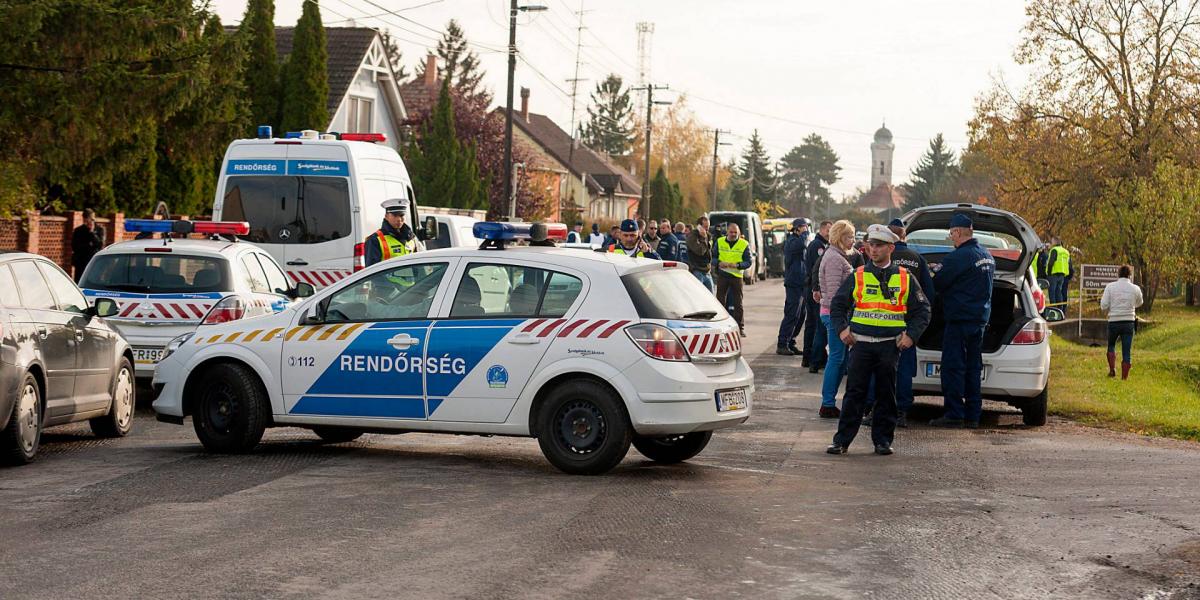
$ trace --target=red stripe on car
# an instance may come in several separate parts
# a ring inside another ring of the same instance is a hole
[[[528,333],[532,331],[537,327],[546,321],[546,319],[536,319],[529,324],[524,328],[522,330],[523,333]]]
[[[552,333],[557,327],[566,322],[566,319],[557,319],[541,330],[537,337],[546,337]]]
[[[599,336],[601,339],[609,337],[619,329],[631,321],[626,320],[622,320],[618,321],[608,328],[601,334]]]
[[[572,332],[580,326],[587,322],[587,319],[581,319],[574,322],[560,331],[557,337],[566,337]]]
[[[602,319],[593,323],[582,330],[577,337],[581,338],[585,338],[589,336],[600,327],[604,324],[610,321],[606,319]]]

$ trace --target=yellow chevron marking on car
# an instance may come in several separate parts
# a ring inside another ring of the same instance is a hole
[[[225,339],[225,342],[233,342],[245,332],[238,331],[231,334]]]
[[[271,340],[278,334],[283,331],[283,328],[275,328],[266,333],[259,341],[266,342]]]
[[[327,339],[333,335],[336,331],[342,327],[342,324],[334,324],[323,332],[318,339],[322,341]]]
[[[294,327],[290,330],[289,330],[285,337],[285,340],[290,341],[296,334],[304,329],[304,327]]]
[[[313,326],[300,337],[300,341],[307,341],[323,329],[323,326]]]
[[[364,325],[363,323],[358,323],[351,326],[343,331],[338,338],[339,341],[345,340],[349,338],[353,333]]]
[[[262,329],[258,329],[252,331],[243,338],[243,342],[252,342],[257,335],[263,331]]]
[[[218,334],[213,336],[209,338],[207,343],[212,343],[220,339],[221,335]]]

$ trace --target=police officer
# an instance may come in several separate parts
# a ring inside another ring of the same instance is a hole
[[[1066,303],[1068,294],[1066,281],[1070,273],[1070,252],[1060,243],[1062,242],[1056,237],[1051,239],[1053,245],[1048,254],[1047,264],[1049,272],[1051,303],[1055,304]]]
[[[921,254],[909,248],[906,242],[906,229],[901,219],[892,219],[887,228],[898,237],[892,256],[893,262],[905,268],[915,276],[932,307],[934,288],[931,273],[927,262]],[[917,369],[916,350],[915,345],[901,352],[897,374],[896,386],[897,414],[897,427],[907,427],[906,415],[913,405],[914,399],[912,384]]]
[[[679,242],[672,230],[671,222],[667,219],[663,219],[659,224],[657,249],[656,250],[662,260],[669,261],[679,261]]]
[[[807,287],[808,272],[804,260],[805,250],[809,242],[808,224],[806,219],[796,218],[792,222],[783,250],[784,254],[785,274],[784,278],[785,296],[784,312],[778,333],[776,355],[795,356],[803,354],[796,346],[795,340],[797,333],[804,322],[805,304],[804,294]]]
[[[828,245],[829,231],[833,223],[826,220],[821,223],[816,235],[806,250],[804,259],[808,275],[805,295],[805,312],[803,346],[804,358],[801,366],[808,366],[810,373],[816,373],[823,369],[827,361],[826,343],[827,335],[824,326],[819,317],[820,307],[818,298],[813,292],[819,288],[819,263]]]
[[[659,255],[643,240],[638,228],[638,222],[631,219],[626,219],[621,222],[617,239],[607,247],[607,252],[635,257],[659,259]]]
[[[748,242],[740,236],[740,227],[733,222],[726,224],[726,235],[715,239],[712,258],[716,282],[716,296],[723,306],[732,308],[732,315],[738,323],[740,336],[745,337],[743,302],[743,273],[752,263]]]
[[[405,255],[418,250],[417,243],[411,229],[405,222],[408,209],[408,201],[404,199],[389,199],[380,204],[385,210],[384,220],[379,230],[367,237],[364,241],[364,256],[365,266],[370,266],[384,260]]]
[[[930,422],[932,426],[956,428],[960,427],[977,428],[981,414],[982,343],[985,326],[990,317],[995,261],[973,236],[973,222],[965,213],[955,213],[949,222],[949,235],[956,249],[945,256],[934,280],[935,291],[941,298],[945,324],[941,362],[941,384],[944,396],[945,415]]]
[[[876,403],[871,424],[875,454],[890,455],[896,422],[895,377],[900,352],[912,347],[928,325],[930,318],[929,304],[915,275],[890,259],[898,237],[882,225],[871,225],[867,234],[869,263],[856,269],[842,284],[830,304],[831,325],[839,332],[840,339],[851,349],[847,373],[847,385],[837,432],[826,452],[833,454],[844,454],[857,434],[862,420],[862,412],[872,377],[874,378]]]

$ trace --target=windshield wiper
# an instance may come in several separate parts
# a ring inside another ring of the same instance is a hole
[[[710,320],[717,315],[717,311],[695,311],[697,312],[688,313],[683,315],[682,318],[687,319],[693,319]]]

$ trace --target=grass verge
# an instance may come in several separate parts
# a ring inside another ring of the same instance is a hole
[[[1150,318],[1157,324],[1135,335],[1132,356],[1133,368],[1128,381],[1118,378],[1107,378],[1106,347],[1090,347],[1074,343],[1057,336],[1051,338],[1052,358],[1049,412],[1089,424],[1142,434],[1200,441],[1200,308],[1183,306],[1181,301],[1159,299]],[[1116,349],[1120,363],[1120,344]]]

